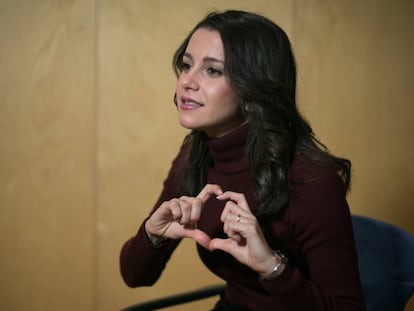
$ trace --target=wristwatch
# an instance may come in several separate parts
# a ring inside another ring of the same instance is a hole
[[[270,272],[265,275],[260,277],[263,280],[269,280],[279,275],[280,271],[279,270],[282,264],[287,264],[289,261],[287,257],[279,250],[272,250],[273,257],[274,256],[277,260],[277,262]]]

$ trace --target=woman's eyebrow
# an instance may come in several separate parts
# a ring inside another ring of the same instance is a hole
[[[207,56],[203,58],[203,62],[207,63],[208,62],[216,62],[220,63],[224,65],[224,61],[214,57]],[[191,54],[187,52],[183,54],[183,57],[186,57],[193,61],[193,58]]]
[[[224,65],[224,61],[213,57],[204,57],[203,60],[203,62],[216,62],[220,63]]]

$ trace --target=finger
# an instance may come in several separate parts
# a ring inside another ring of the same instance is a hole
[[[184,225],[190,223],[191,211],[191,204],[185,200],[181,198],[178,201],[179,206],[181,211],[181,216],[180,223]]]
[[[244,194],[235,192],[227,191],[217,196],[217,199],[222,201],[225,200],[229,200],[233,201],[239,206],[245,210],[250,211],[246,198],[245,198]]]
[[[209,249],[209,245],[211,240],[209,236],[204,232],[200,230],[196,229],[192,230],[186,230],[185,235],[185,237],[191,238],[196,241],[196,242],[202,246],[207,249]]]
[[[182,214],[180,206],[177,199],[174,199],[170,201],[169,208],[172,215],[172,219],[173,217],[174,221],[176,221],[180,222],[181,220]]]
[[[251,210],[246,210],[237,205],[236,203],[232,201],[228,201],[225,206],[221,215],[220,220],[224,223],[228,217],[229,218],[235,220],[235,218],[239,218],[239,223],[242,218],[246,220],[251,220],[255,218],[255,216],[249,211]]]
[[[223,192],[220,186],[215,184],[207,184],[200,192],[197,196],[197,198],[201,199],[204,204],[213,194],[216,197],[222,194]]]
[[[227,221],[223,227],[223,232],[231,239],[237,242],[241,243],[244,239],[240,234],[238,231],[234,230],[234,229]]]
[[[241,232],[242,228],[240,221],[241,221],[242,217],[239,213],[238,215],[235,214],[228,214],[224,222],[223,227],[223,232],[231,239],[240,243],[241,243],[245,240],[244,239],[240,232]]]
[[[241,217],[241,214],[233,212],[235,211],[236,205],[234,202],[227,202],[227,203],[220,217],[220,219],[223,223],[223,231],[229,236],[231,236],[236,232],[230,228],[232,228],[232,224],[238,220],[240,221]],[[241,207],[237,209],[241,210]]]
[[[228,201],[225,205],[221,215],[220,221],[225,222],[228,218],[230,216],[233,214],[239,215],[238,214],[244,213],[244,210],[240,207],[234,202],[232,201]]]
[[[215,238],[210,241],[209,246],[209,250],[212,251],[217,250],[221,250],[234,256],[234,252],[237,248],[238,246],[238,242],[232,239],[223,239]]]
[[[184,196],[180,197],[179,202],[182,202],[185,209],[189,208],[189,220],[185,223],[189,223],[193,224],[197,223],[200,217],[203,204],[202,200],[196,197],[191,197]]]
[[[198,198],[194,198],[194,199],[192,202],[191,216],[190,219],[191,223],[197,223],[200,218],[203,205],[203,204],[202,200]]]

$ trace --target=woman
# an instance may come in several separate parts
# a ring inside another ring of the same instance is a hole
[[[175,99],[179,123],[190,131],[173,163],[157,203],[134,237],[126,242],[121,252],[121,273],[127,285],[133,287],[155,284],[181,238],[191,238],[196,241],[200,258],[209,269],[227,282],[225,293],[213,310],[364,310],[364,302],[359,278],[350,213],[346,200],[346,193],[350,183],[350,161],[329,154],[324,146],[316,140],[308,123],[301,117],[296,106],[296,68],[289,41],[283,30],[263,16],[241,11],[228,11],[221,13],[211,13],[196,26],[174,54],[173,65],[178,78]]]

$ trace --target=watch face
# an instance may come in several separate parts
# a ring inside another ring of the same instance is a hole
[[[286,263],[288,262],[288,258],[279,250],[274,250],[272,251],[274,255],[279,257],[281,260],[281,262]]]

